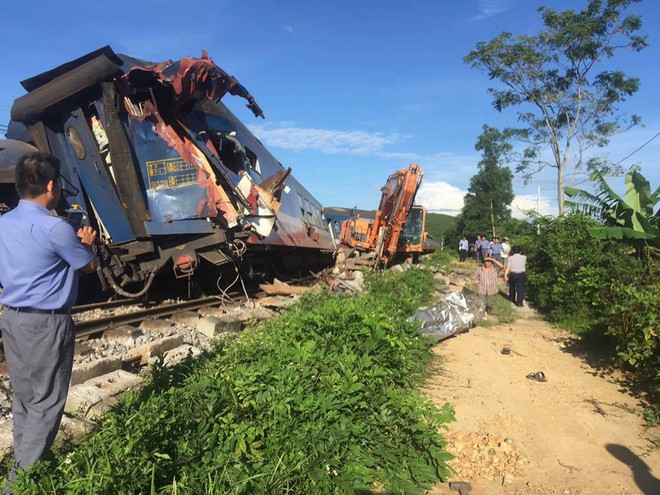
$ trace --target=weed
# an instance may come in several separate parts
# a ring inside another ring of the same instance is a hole
[[[456,261],[457,257],[454,251],[447,249],[437,250],[430,255],[424,258],[424,264],[433,267],[441,269],[447,273],[451,273],[453,271],[452,262]]]
[[[656,403],[648,405],[644,409],[642,413],[647,427],[655,427],[660,426],[660,404]]]
[[[493,297],[493,310],[489,315],[489,319],[477,321],[475,325],[482,327],[491,327],[499,325],[512,323],[517,320],[517,315],[511,302],[504,296],[498,293]]]

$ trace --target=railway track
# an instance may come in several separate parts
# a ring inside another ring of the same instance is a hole
[[[76,338],[83,338],[103,333],[107,329],[121,325],[134,325],[151,318],[167,318],[180,311],[194,311],[204,307],[210,307],[222,305],[222,300],[218,297],[212,296],[189,300],[167,304],[162,304],[128,313],[114,314],[76,322]],[[90,305],[87,311],[95,309],[94,305]]]
[[[227,307],[227,302],[216,296],[211,296],[165,304],[157,304],[151,307],[140,309],[127,313],[116,313],[91,319],[87,319],[76,322],[76,338],[87,338],[102,334],[105,330],[122,325],[137,325],[145,320],[150,319],[167,318],[180,311],[195,311],[205,307],[218,307],[222,305]],[[97,309],[94,304],[89,306],[86,311]],[[241,303],[230,303],[229,306],[235,306]],[[121,307],[120,304],[115,307]]]
[[[117,299],[117,300],[79,305],[74,306],[71,310],[72,315],[83,313],[88,311],[101,310],[105,310],[112,309],[128,305],[135,304],[134,302],[128,299]],[[154,302],[142,302],[136,304],[145,305],[158,304],[155,300]]]

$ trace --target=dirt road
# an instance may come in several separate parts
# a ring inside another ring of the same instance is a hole
[[[449,451],[457,457],[450,464],[457,473],[450,479],[469,481],[473,486],[472,495],[546,495],[563,494],[578,495],[660,494],[660,449],[653,450],[651,442],[660,432],[646,429],[640,414],[639,401],[618,384],[616,373],[603,372],[589,363],[589,357],[576,349],[569,337],[534,316],[531,310],[523,309],[518,320],[512,324],[477,328],[436,345],[433,351],[442,358],[440,369],[427,383],[424,392],[437,404],[449,402],[455,406],[457,421],[449,426]],[[548,381],[540,382],[526,377],[529,373],[543,371]],[[434,488],[433,495],[450,493],[445,485]],[[506,346],[511,352],[503,355],[501,349]]]

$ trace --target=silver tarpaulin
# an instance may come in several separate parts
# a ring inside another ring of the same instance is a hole
[[[437,304],[419,312],[408,319],[408,321],[421,321],[419,332],[430,337],[437,342],[468,330],[474,325],[474,321],[483,317],[485,309],[484,304],[471,292],[464,291],[463,293],[449,293]]]

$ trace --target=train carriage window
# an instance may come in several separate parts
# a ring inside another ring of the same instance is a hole
[[[311,221],[313,225],[318,226],[319,226],[319,224],[317,218],[317,211],[316,206],[312,203],[310,201],[310,211]]]
[[[215,136],[214,143],[220,154],[220,159],[224,165],[227,168],[236,174],[241,170],[245,170],[243,163],[244,154],[242,152],[241,145],[232,134],[236,134],[234,133],[227,134],[217,133]]]
[[[305,212],[304,201],[302,195],[298,194],[299,204],[301,213],[301,217],[304,221],[305,217]]]
[[[68,126],[65,132],[66,139],[71,148],[76,156],[80,160],[84,160],[86,157],[86,150],[79,133],[73,126]]]
[[[320,211],[318,207],[315,205],[313,205],[313,210],[315,222],[316,226],[321,227],[323,226],[322,216]]]
[[[314,220],[311,206],[309,200],[306,198],[304,198],[305,207],[305,211],[306,215],[305,214],[305,219],[308,224],[312,225],[314,224]]]
[[[236,132],[232,131],[228,133],[213,130],[208,133],[219,153],[220,159],[224,166],[236,174],[245,169],[245,163],[247,159],[244,147],[241,144],[236,137]]]
[[[250,168],[260,175],[261,175],[261,170],[259,161],[257,155],[251,150],[246,146],[245,151]]]

